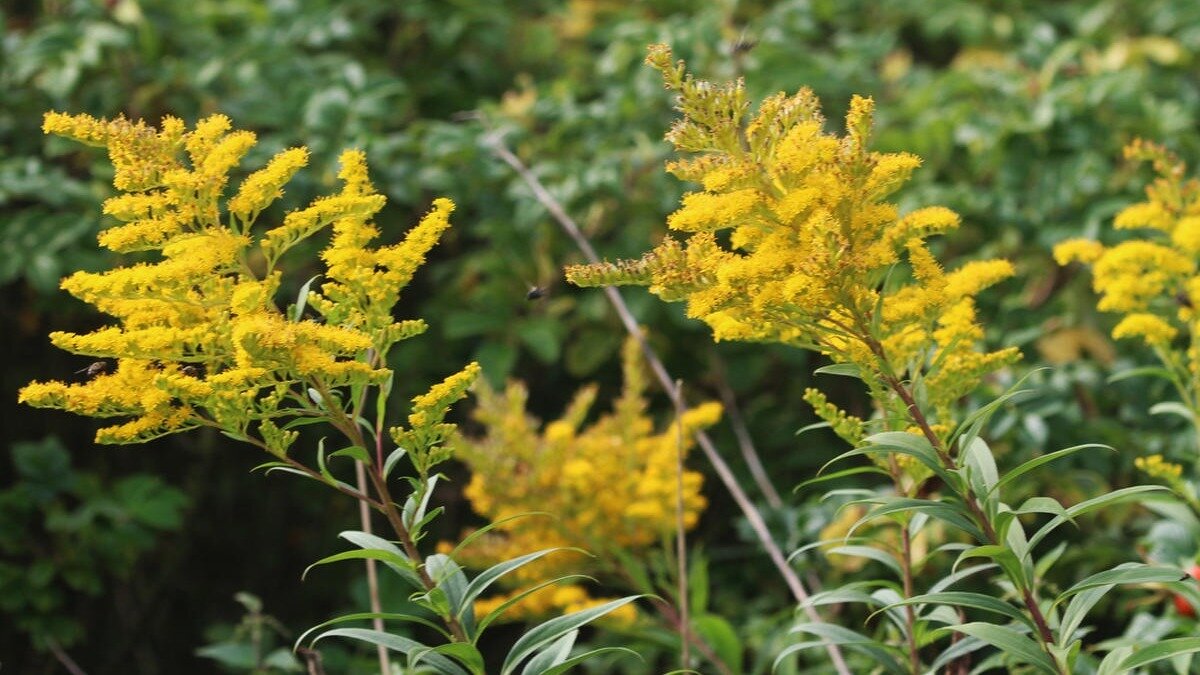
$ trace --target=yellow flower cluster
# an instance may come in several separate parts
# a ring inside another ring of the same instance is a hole
[[[317,415],[308,391],[327,392],[344,385],[382,382],[392,375],[379,358],[394,342],[423,332],[423,321],[394,321],[390,315],[399,293],[445,228],[454,205],[442,198],[402,243],[371,250],[368,245],[379,233],[368,221],[385,203],[369,182],[363,153],[350,150],[341,156],[341,191],[285,216],[282,224],[256,232],[258,217],[283,194],[283,187],[309,159],[306,148],[286,149],[242,181],[233,198],[223,198],[231,173],[257,140],[252,132],[233,130],[229,118],[217,114],[198,122],[190,132],[178,118],[166,117],[159,128],[121,118],[110,120],[51,112],[45,116],[44,131],[106,148],[115,169],[114,185],[121,193],[105,201],[103,212],[122,223],[100,233],[100,243],[116,252],[151,251],[152,259],[97,273],[79,272],[63,280],[62,288],[115,319],[115,323],[85,334],[54,332],[50,340],[62,349],[108,361],[83,382],[33,382],[20,391],[21,402],[94,416],[133,418],[98,431],[98,443],[132,443],[202,425],[212,426],[249,438],[256,423],[264,445],[281,455],[296,437],[274,423],[281,418]],[[303,319],[303,303],[285,314],[274,302],[283,277],[274,265],[290,246],[332,224],[333,238],[323,255],[328,267],[324,286],[304,299],[324,320]],[[440,422],[447,406],[469,385],[479,367],[472,366],[417,407],[429,424],[413,426],[444,436],[448,429]]]
[[[520,514],[545,513],[511,520],[472,545],[461,557],[469,566],[484,566],[548,547],[576,547],[598,554],[603,560],[618,560],[638,554],[670,537],[676,530],[677,453],[692,446],[692,432],[717,423],[722,407],[713,401],[690,409],[679,421],[656,433],[653,420],[646,414],[646,375],[637,340],[629,339],[622,350],[624,387],[611,412],[585,427],[584,422],[597,394],[594,385],[578,392],[561,418],[539,430],[539,423],[525,412],[527,391],[520,383],[510,383],[502,395],[480,383],[475,417],[488,429],[485,438],[456,438],[454,452],[473,472],[465,493],[476,512],[494,523]],[[514,581],[526,587],[583,567],[579,556],[559,553],[527,566],[513,574]],[[682,474],[683,527],[694,527],[705,505],[700,472],[686,471]],[[547,591],[538,595],[545,603],[552,600]]]
[[[1138,140],[1125,147],[1126,158],[1151,162],[1158,177],[1145,189],[1147,200],[1128,206],[1115,217],[1114,227],[1118,229],[1140,229],[1143,235],[1108,248],[1095,241],[1076,239],[1062,242],[1054,248],[1055,260],[1062,265],[1078,262],[1093,265],[1093,288],[1101,295],[1097,306],[1102,310],[1117,312],[1124,315],[1113,331],[1113,338],[1136,338],[1153,347],[1166,347],[1183,331],[1194,341],[1200,332],[1193,299],[1200,298],[1200,195],[1200,181],[1184,178],[1186,165],[1162,146]],[[1200,372],[1194,344],[1189,353],[1189,368],[1194,373]]]
[[[1135,459],[1135,466],[1151,477],[1160,479],[1170,483],[1177,480],[1181,477],[1183,469],[1181,465],[1176,464],[1165,461],[1162,455],[1157,454],[1145,457],[1139,457]]]
[[[646,62],[662,72],[668,88],[678,91],[678,108],[683,114],[666,136],[678,149],[698,156],[669,163],[668,170],[683,179],[700,183],[704,190],[686,195],[680,208],[668,218],[668,227],[687,239],[669,237],[639,260],[567,268],[567,278],[578,285],[639,284],[668,301],[686,300],[688,315],[708,323],[715,339],[777,342],[818,350],[838,362],[856,364],[866,377],[883,373],[924,380],[930,409],[947,422],[953,402],[976,386],[983,375],[1019,358],[1015,348],[983,353],[975,347],[984,334],[975,317],[975,294],[1013,274],[1012,265],[1004,260],[975,261],[951,272],[944,271],[927,248],[926,238],[957,228],[959,216],[944,207],[925,207],[904,215],[886,198],[906,182],[921,160],[912,154],[869,151],[874,102],[857,96],[851,101],[843,137],[824,132],[818,101],[809,89],[768,97],[751,117],[741,81],[723,85],[693,80],[664,45],[652,47]],[[906,262],[912,277],[888,273]]]

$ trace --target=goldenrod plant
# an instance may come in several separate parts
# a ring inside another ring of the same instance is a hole
[[[598,387],[590,385],[577,392],[560,418],[543,426],[526,411],[528,392],[521,382],[510,382],[503,392],[495,392],[482,381],[476,384],[479,406],[473,414],[487,432],[481,439],[457,434],[453,453],[471,469],[472,477],[464,492],[475,511],[497,526],[463,550],[458,560],[469,567],[488,566],[530,550],[552,547],[573,548],[594,554],[591,558],[559,556],[540,560],[511,575],[506,585],[511,591],[476,602],[478,615],[519,597],[508,618],[535,617],[602,604],[579,585],[544,586],[548,580],[572,573],[595,574],[609,585],[647,594],[672,594],[675,584],[655,582],[673,567],[667,562],[680,517],[685,530],[694,527],[706,505],[700,472],[685,470],[678,476],[678,457],[693,446],[693,432],[714,425],[721,417],[722,405],[710,401],[694,407],[658,431],[648,412],[646,368],[638,339],[627,338],[622,349],[623,387],[610,412],[589,423],[584,423],[595,402]],[[608,625],[627,630],[635,629],[637,616],[632,605],[610,615]],[[677,631],[678,613],[669,603],[657,602],[669,626]],[[682,485],[681,512],[676,512],[677,485]]]
[[[1133,464],[1147,476],[1167,486],[1186,503],[1188,508],[1160,504],[1155,510],[1162,519],[1152,526],[1146,540],[1152,544],[1146,554],[1149,558],[1195,569],[1200,555],[1200,498],[1197,487],[1200,477],[1200,319],[1194,300],[1200,296],[1200,180],[1188,176],[1186,163],[1164,146],[1137,138],[1126,146],[1123,156],[1132,163],[1150,163],[1155,177],[1145,188],[1145,200],[1123,208],[1113,219],[1114,230],[1132,230],[1131,236],[1110,247],[1091,239],[1072,239],[1058,243],[1053,252],[1059,265],[1086,264],[1092,268],[1092,287],[1098,295],[1097,309],[1121,315],[1112,332],[1112,338],[1132,340],[1153,351],[1160,365],[1135,368],[1112,376],[1111,381],[1137,376],[1158,377],[1171,383],[1180,400],[1155,402],[1148,411],[1153,414],[1172,415],[1186,420],[1192,432],[1191,440],[1174,449],[1183,453],[1166,458],[1161,452],[1137,457]],[[1194,634],[1194,605],[1177,599],[1175,616],[1183,634]]]
[[[715,340],[770,342],[814,350],[834,363],[816,372],[855,377],[865,385],[877,408],[869,420],[847,415],[814,389],[806,396],[816,411],[853,448],[834,461],[867,458],[872,464],[836,472],[821,479],[882,472],[891,486],[848,503],[867,509],[849,528],[834,551],[882,563],[898,580],[858,583],[814,595],[811,604],[863,603],[873,610],[870,635],[844,626],[804,621],[792,629],[808,638],[785,650],[780,659],[830,641],[862,656],[857,669],[899,673],[962,672],[998,667],[1064,675],[1092,665],[1106,674],[1200,648],[1200,644],[1115,650],[1098,663],[1093,654],[1082,654],[1085,616],[1107,591],[1122,583],[1177,583],[1184,574],[1178,567],[1124,563],[1055,594],[1042,580],[1064,549],[1036,550],[1057,527],[1111,503],[1166,497],[1160,486],[1130,486],[1068,507],[1041,495],[1014,506],[1004,502],[1016,480],[1046,463],[1095,446],[1077,446],[1040,456],[1002,474],[980,432],[992,414],[1018,394],[1013,390],[971,412],[959,405],[987,376],[1019,359],[1016,348],[984,349],[975,296],[1014,273],[1006,260],[974,260],[947,272],[931,252],[927,239],[954,230],[960,219],[947,208],[934,206],[903,213],[888,199],[921,163],[912,154],[871,151],[873,101],[862,96],[851,99],[842,136],[827,132],[816,97],[808,90],[767,97],[754,113],[741,81],[721,84],[694,79],[663,45],[651,46],[647,63],[662,73],[682,115],[666,138],[689,157],[668,163],[668,171],[703,188],[687,195],[666,223],[674,234],[638,260],[569,267],[566,278],[578,285],[641,284],[666,301],[685,301],[688,315],[707,323]],[[935,520],[954,534],[918,560],[913,541]],[[920,588],[919,573],[938,554],[954,559],[954,573]],[[894,541],[854,536],[863,526],[880,521],[898,528]],[[991,572],[991,592],[955,588]]]
[[[167,116],[157,129],[141,121],[48,113],[43,130],[106,149],[115,169],[114,185],[121,193],[104,201],[103,211],[123,223],[100,233],[100,244],[115,252],[141,254],[137,261],[102,272],[78,272],[64,279],[61,287],[112,318],[111,324],[83,334],[53,332],[50,340],[60,348],[95,360],[82,382],[33,382],[19,392],[22,403],[118,420],[96,432],[98,443],[136,443],[197,428],[210,428],[265,451],[272,460],[259,468],[298,474],[332,487],[383,514],[392,531],[391,539],[356,530],[340,534],[357,549],[324,558],[315,565],[351,559],[379,560],[415,589],[411,599],[430,614],[426,617],[384,612],[347,615],[316,627],[374,618],[403,621],[433,628],[446,642],[430,646],[403,635],[365,628],[327,628],[311,640],[346,636],[405,654],[408,666],[449,674],[484,673],[478,638],[504,608],[476,617],[473,602],[498,579],[556,551],[553,547],[502,561],[470,579],[451,555],[422,553],[421,544],[440,509],[429,507],[439,465],[451,456],[446,440],[455,428],[445,416],[478,377],[480,368],[473,362],[413,399],[406,425],[389,425],[385,419],[395,374],[388,366],[389,351],[397,344],[427,329],[420,319],[397,320],[391,315],[400,294],[448,225],[454,204],[441,198],[399,244],[372,246],[380,231],[371,221],[386,202],[369,181],[364,152],[349,150],[340,155],[340,190],[270,224],[260,218],[309,158],[305,148],[287,149],[242,180],[232,197],[224,197],[231,175],[257,140],[252,132],[236,130],[224,115],[208,116],[189,130],[181,120]],[[570,654],[579,627],[635,600],[627,597],[552,619],[527,631],[511,648],[502,672],[560,672],[589,656]],[[276,302],[290,248],[326,229],[330,231],[321,280],[304,282],[294,302],[282,309]],[[298,449],[301,426],[325,424],[342,437],[333,448]],[[337,477],[352,462],[361,462],[367,479],[356,486]],[[407,495],[393,497],[398,475]]]
[[[1058,264],[1084,263],[1093,267],[1093,288],[1099,296],[1097,309],[1122,315],[1112,332],[1114,339],[1135,339],[1155,351],[1162,368],[1139,370],[1131,374],[1157,375],[1172,382],[1183,405],[1159,404],[1158,411],[1178,414],[1188,420],[1194,430],[1200,428],[1200,319],[1193,298],[1200,298],[1200,275],[1197,268],[1200,251],[1200,180],[1186,177],[1187,165],[1163,146],[1138,139],[1125,147],[1126,159],[1152,164],[1156,177],[1145,189],[1146,200],[1130,205],[1117,214],[1112,224],[1116,230],[1134,230],[1132,237],[1110,247],[1092,239],[1072,239],[1057,244],[1053,253]],[[1193,462],[1200,463],[1200,434],[1193,445]]]

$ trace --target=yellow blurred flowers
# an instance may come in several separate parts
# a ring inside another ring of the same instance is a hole
[[[1065,241],[1055,246],[1054,257],[1062,266],[1076,261],[1093,265],[1093,288],[1100,294],[1098,309],[1125,314],[1113,331],[1113,338],[1136,338],[1153,347],[1166,348],[1183,329],[1193,346],[1188,353],[1188,368],[1195,373],[1200,366],[1195,359],[1198,317],[1193,306],[1193,298],[1200,297],[1200,276],[1197,269],[1197,257],[1200,253],[1200,181],[1185,178],[1186,165],[1162,146],[1137,139],[1124,149],[1127,159],[1151,162],[1157,176],[1146,189],[1146,201],[1130,205],[1117,214],[1113,226],[1118,229],[1138,229],[1139,236],[1108,248],[1098,242],[1078,239]]]
[[[79,271],[62,281],[62,288],[116,320],[112,324],[84,334],[57,332],[49,336],[56,346],[78,354],[116,361],[116,367],[83,382],[34,382],[20,390],[20,400],[33,406],[59,408],[89,416],[127,418],[98,431],[100,443],[133,443],[203,425],[219,428],[283,456],[296,437],[280,420],[321,415],[321,398],[341,386],[384,383],[391,375],[381,358],[394,343],[425,331],[420,320],[395,321],[390,314],[400,292],[448,224],[453,203],[437,199],[432,210],[398,245],[368,248],[380,232],[369,222],[386,201],[369,183],[364,153],[349,150],[340,156],[342,189],[282,218],[284,222],[260,228],[259,216],[283,194],[284,185],[309,161],[306,148],[287,148],[241,182],[233,198],[223,199],[231,174],[257,140],[252,132],[234,130],[228,117],[213,114],[189,131],[179,119],[167,116],[157,130],[141,121],[111,120],[52,112],[45,116],[44,131],[106,148],[115,169],[114,185],[121,193],[105,201],[103,212],[122,223],[101,232],[99,242],[115,252],[152,252],[148,260],[97,273]],[[286,313],[275,304],[283,273],[276,265],[286,250],[327,226],[334,234],[322,257],[327,265],[321,290],[310,292]],[[449,431],[442,421],[447,407],[463,393],[479,369],[473,364],[419,402],[408,429],[393,429],[393,435],[439,439]],[[304,307],[311,308],[320,318],[305,318]]]
[[[465,493],[475,511],[494,523],[520,514],[543,513],[508,521],[461,553],[463,563],[474,566],[490,565],[531,551],[553,547],[578,547],[599,556],[591,566],[577,554],[558,553],[521,568],[511,576],[516,584],[529,587],[560,575],[631,560],[672,536],[676,529],[677,451],[691,447],[693,431],[716,424],[721,414],[720,404],[709,402],[689,410],[680,421],[682,433],[674,422],[656,434],[654,422],[646,413],[646,373],[637,341],[629,338],[622,351],[624,386],[612,412],[585,426],[584,422],[597,394],[595,385],[578,392],[560,418],[542,427],[525,412],[527,392],[523,385],[511,382],[501,394],[481,383],[477,386],[479,405],[474,417],[488,430],[484,438],[457,438],[453,451],[473,471]],[[509,619],[588,605],[597,601],[588,599],[582,589],[547,587],[520,603]],[[682,478],[685,529],[694,526],[705,505],[700,472],[684,471]],[[476,609],[480,613],[501,602],[494,598]]]

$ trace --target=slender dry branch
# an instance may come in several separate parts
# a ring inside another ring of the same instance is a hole
[[[740,509],[797,601],[802,604],[806,616],[813,622],[824,623],[814,607],[806,604],[810,596],[796,572],[787,562],[781,550],[772,537],[761,515],[748,497],[727,463],[723,459],[706,433],[695,431],[696,441]],[[488,134],[483,140],[499,158],[511,167],[530,188],[538,201],[562,227],[575,243],[589,262],[598,263],[600,259],[590,242],[575,222],[522,161],[512,153],[497,134]],[[656,378],[675,406],[682,409],[686,406],[671,376],[643,335],[641,328],[616,288],[608,285],[603,291],[629,334],[639,341],[642,350]],[[851,675],[838,646],[826,640],[825,647],[839,675]]]
[[[717,387],[747,467],[764,497],[772,508],[778,510],[783,508],[783,501],[768,476],[760,456],[755,447],[750,433],[737,403],[736,397],[725,376],[724,361],[714,353],[712,359],[717,377]]]
[[[376,563],[375,559],[366,559],[366,566],[369,600],[372,613],[378,615],[383,612],[380,598]],[[362,531],[368,534],[373,534],[370,505],[365,501],[359,500],[360,521]],[[355,460],[356,485],[360,493],[367,494],[367,485],[366,468],[362,461]],[[390,662],[387,648],[382,645],[377,645],[377,654],[382,674],[391,673]],[[381,633],[385,630],[383,619],[377,616],[373,621],[373,628]]]
[[[81,669],[75,661],[52,639],[47,639],[47,645],[57,661],[72,675],[86,675],[85,671]]]
[[[684,408],[677,406],[675,410],[676,414],[676,491],[675,498],[677,579],[678,587],[679,623],[681,634],[681,670],[689,667],[690,656],[689,639],[690,631],[690,619],[688,589],[688,573],[683,490],[684,457],[683,452],[683,422]],[[676,380],[675,384],[677,391],[682,389],[682,380]]]

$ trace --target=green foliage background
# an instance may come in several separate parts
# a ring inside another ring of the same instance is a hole
[[[635,256],[664,234],[664,219],[686,187],[663,173],[671,101],[642,60],[647,43],[666,42],[711,80],[745,75],[753,97],[810,85],[835,123],[853,92],[877,98],[880,149],[913,151],[926,159],[902,205],[941,203],[962,213],[965,228],[942,241],[944,260],[1009,257],[1019,278],[986,295],[981,312],[993,343],[1021,345],[1028,366],[1053,365],[1034,377],[1040,396],[1002,414],[991,436],[1003,463],[1079,442],[1109,442],[1120,453],[1082,457],[1048,484],[1029,487],[1067,501],[1133,481],[1132,458],[1157,451],[1181,458],[1192,440],[1176,422],[1148,418],[1145,405],[1170,393],[1138,379],[1107,386],[1104,377],[1147,356],[1104,339],[1111,319],[1096,315],[1088,284],[1054,267],[1048,248],[1067,236],[1097,235],[1142,184],[1120,161],[1120,147],[1136,135],[1161,141],[1194,162],[1198,159],[1200,4],[1171,1],[800,0],[694,3],[675,0],[462,1],[286,0],[6,0],[0,4],[0,352],[6,356],[0,410],[6,448],[0,471],[0,543],[5,557],[42,556],[56,601],[40,602],[28,584],[0,612],[41,612],[33,625],[0,619],[0,662],[11,672],[52,672],[44,638],[51,637],[94,673],[208,670],[193,653],[213,626],[240,620],[233,594],[245,590],[263,598],[266,610],[294,630],[366,603],[349,567],[298,580],[307,563],[332,551],[334,531],[356,526],[355,506],[308,485],[246,473],[260,459],[217,438],[194,433],[141,447],[94,448],[92,421],[15,406],[15,389],[35,377],[67,378],[84,364],[49,347],[47,331],[87,329],[99,320],[56,289],[60,275],[108,265],[93,236],[104,224],[97,204],[108,192],[105,157],[40,135],[41,112],[49,109],[157,119],[168,112],[191,121],[219,110],[260,135],[259,161],[287,145],[308,144],[314,159],[289,190],[284,208],[293,208],[333,182],[333,159],[343,147],[362,147],[390,204],[379,223],[394,240],[442,194],[458,202],[453,228],[402,300],[405,314],[427,318],[430,333],[399,350],[400,393],[410,395],[475,357],[493,383],[515,376],[528,381],[535,413],[553,417],[581,381],[598,379],[615,391],[614,364],[622,333],[599,293],[566,287],[558,270],[580,257],[519,179],[483,146],[485,133],[500,133],[610,258]],[[671,369],[697,398],[714,398],[724,382],[734,391],[778,489],[786,493],[839,449],[832,435],[792,433],[812,420],[800,397],[815,364],[798,352],[756,345],[712,344],[703,327],[639,291],[628,297]],[[710,510],[696,535],[710,558],[711,608],[739,628],[766,665],[791,613],[781,587],[714,479]],[[53,520],[115,498],[135,473],[152,482],[158,509],[144,529],[70,537]],[[1145,528],[1138,511],[1129,508],[1087,523],[1065,555],[1079,575],[1123,559]],[[788,544],[813,540],[833,510],[802,492],[770,520]],[[71,486],[29,467],[30,443],[69,450]],[[448,505],[447,532],[473,521],[451,486],[438,496]],[[861,392],[820,381],[855,412],[866,408]],[[71,581],[72,550],[97,560],[87,579]],[[1119,633],[1131,610],[1115,605],[1103,630]],[[725,427],[716,434],[728,458],[736,458],[732,433]],[[524,298],[534,283],[550,290],[543,301]],[[817,575],[839,575],[812,558]]]

